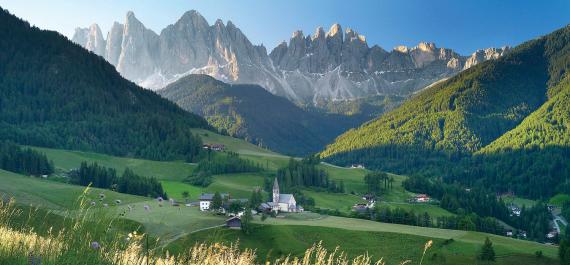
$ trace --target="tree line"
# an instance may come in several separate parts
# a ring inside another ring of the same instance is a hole
[[[107,168],[96,163],[89,164],[86,162],[82,162],[79,169],[73,170],[69,174],[71,183],[83,186],[86,186],[90,185],[94,187],[108,189],[118,192],[135,195],[151,197],[162,197],[167,200],[167,195],[159,181],[153,177],[146,177],[135,174],[131,169],[126,168],[122,175],[118,177],[116,170],[111,168]]]
[[[41,153],[30,148],[23,148],[10,142],[4,141],[0,141],[0,169],[9,171],[21,174],[38,176],[41,175],[48,175],[54,173],[54,167],[52,162],[48,160],[45,154]]]
[[[404,188],[410,191],[420,193],[425,193],[439,200],[441,207],[459,215],[465,215],[474,214],[481,218],[492,217],[500,220],[518,229],[529,232],[526,235],[533,240],[544,241],[546,233],[549,231],[549,223],[551,219],[551,215],[545,203],[538,203],[534,206],[529,208],[523,206],[521,210],[520,216],[512,215],[505,202],[494,193],[482,187],[478,186],[467,188],[458,184],[447,184],[438,179],[419,176],[410,176],[403,184]]]
[[[263,167],[258,164],[250,160],[241,158],[238,153],[233,152],[215,153],[209,152],[206,157],[199,161],[198,165],[194,170],[190,176],[185,179],[190,184],[205,187],[209,186],[213,180],[211,176],[221,174],[241,173],[250,172],[258,172],[263,170]]]
[[[277,170],[277,177],[281,189],[285,191],[295,187],[299,188],[304,187],[308,187],[316,189],[321,189],[330,192],[343,193],[345,190],[344,182],[342,180],[338,182],[330,179],[328,173],[324,170],[318,167],[320,160],[315,157],[310,157],[300,160],[290,159],[287,166],[284,167]]]

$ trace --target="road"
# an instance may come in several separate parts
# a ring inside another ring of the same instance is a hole
[[[559,234],[561,234],[561,229],[558,222],[562,223],[565,226],[569,225],[568,224],[566,220],[561,216],[553,213],[553,218],[554,226],[558,233]]]

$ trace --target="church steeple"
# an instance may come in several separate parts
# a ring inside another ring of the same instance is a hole
[[[273,203],[278,204],[279,202],[280,193],[279,188],[277,177],[276,177],[274,182],[273,189]]]

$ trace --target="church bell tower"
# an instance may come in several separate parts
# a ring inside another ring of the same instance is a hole
[[[273,203],[278,206],[280,194],[279,189],[278,181],[276,177],[274,182],[273,189]]]

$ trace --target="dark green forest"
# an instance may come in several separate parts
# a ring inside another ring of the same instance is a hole
[[[54,167],[52,162],[48,160],[44,154],[29,148],[24,148],[12,143],[4,141],[0,141],[0,169],[22,174],[38,176],[43,175],[48,175],[54,172]]]
[[[285,191],[294,190],[300,188],[309,188],[323,190],[330,192],[344,193],[345,191],[344,183],[342,180],[338,182],[330,179],[328,173],[324,170],[318,167],[320,160],[314,157],[308,157],[301,160],[290,159],[288,165],[277,170],[277,178],[281,189]]]
[[[209,186],[213,181],[213,175],[237,173],[254,172],[259,172],[263,170],[261,166],[247,159],[240,158],[239,154],[232,152],[228,152],[220,153],[209,151],[208,155],[199,162],[197,167],[185,181],[193,185],[205,187]]]
[[[124,171],[122,175],[118,176],[115,169],[103,167],[95,163],[89,164],[86,162],[82,162],[79,169],[71,171],[69,175],[71,183],[83,186],[90,186],[113,190],[117,192],[135,195],[145,196],[154,198],[161,197],[167,200],[167,195],[163,190],[161,183],[155,177],[144,177],[136,174],[128,168]]]
[[[202,148],[200,139],[188,130],[195,127],[209,128],[207,122],[200,117],[186,112],[167,100],[122,78],[113,66],[100,57],[87,51],[56,32],[41,30],[0,9],[0,92],[0,138],[20,144],[98,152],[123,156],[132,156],[160,160],[179,159],[194,160]]]

